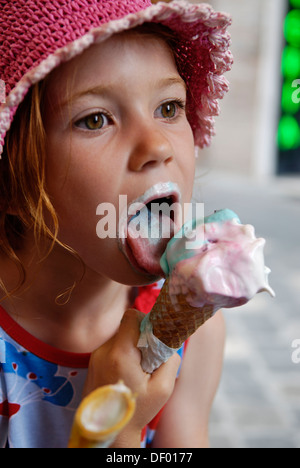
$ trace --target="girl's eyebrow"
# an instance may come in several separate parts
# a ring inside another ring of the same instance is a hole
[[[180,85],[184,87],[186,91],[187,87],[185,81],[178,75],[179,76],[170,77],[161,79],[156,82],[155,85],[157,88],[165,88],[169,87],[173,85]]]
[[[60,107],[64,107],[69,104],[82,97],[88,95],[97,95],[101,96],[106,95],[113,89],[113,86],[109,86],[109,85],[105,86],[99,85],[98,86],[92,87],[86,90],[83,90],[76,93],[70,97],[69,97],[60,104]]]
[[[113,92],[119,85],[100,85],[89,88],[85,90],[80,91],[76,93],[69,98],[62,102],[60,105],[61,108],[66,106],[78,99],[85,96],[91,95],[106,96]],[[185,81],[179,76],[173,76],[169,77],[160,79],[156,82],[152,83],[153,87],[158,90],[167,88],[171,86],[178,85],[183,86],[186,92],[186,88],[187,89]]]

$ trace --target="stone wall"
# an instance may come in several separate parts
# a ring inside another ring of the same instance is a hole
[[[286,0],[210,0],[209,2],[216,10],[225,11],[231,14],[233,21],[230,31],[232,38],[232,49],[235,61],[232,71],[226,75],[231,84],[230,92],[221,103],[221,115],[216,120],[216,127],[217,135],[214,139],[211,148],[202,152],[198,164],[199,168],[211,168],[222,171],[228,171],[244,175],[255,176],[266,176],[273,175],[276,171],[276,136],[279,106],[280,72],[280,60],[283,42],[282,23],[286,6]],[[200,3],[195,0],[191,3]]]

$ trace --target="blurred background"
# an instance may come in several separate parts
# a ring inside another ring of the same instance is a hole
[[[267,239],[265,251],[266,263],[271,269],[270,283],[276,293],[275,300],[263,292],[247,305],[237,309],[224,311],[227,327],[227,340],[223,374],[213,408],[210,426],[211,444],[212,448],[300,448],[300,0],[209,0],[214,9],[229,12],[233,21],[230,31],[235,62],[231,72],[227,74],[231,90],[221,103],[221,114],[216,120],[216,135],[210,148],[200,152],[198,159],[195,200],[205,202],[205,214],[227,207],[237,212],[244,224],[254,224],[256,235]]]
[[[232,50],[235,62],[231,72],[227,76],[231,84],[230,91],[221,104],[221,115],[216,120],[216,135],[210,148],[200,153],[198,163],[198,173],[195,195],[197,200],[204,201],[207,215],[215,209],[229,207],[238,213],[243,223],[255,225],[257,236],[266,238],[265,256],[267,265],[271,268],[270,283],[277,295],[274,300],[265,293],[259,295],[249,304],[239,309],[224,311],[227,327],[227,339],[224,368],[221,383],[215,401],[210,424],[211,446],[217,448],[300,448],[300,351],[296,355],[293,347],[300,338],[300,93],[300,32],[300,0],[210,0],[210,4],[216,9],[230,13],[233,21],[231,28]]]

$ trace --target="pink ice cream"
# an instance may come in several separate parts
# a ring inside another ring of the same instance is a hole
[[[184,228],[168,245],[161,262],[163,268],[169,278],[169,291],[171,295],[185,294],[188,303],[195,307],[202,307],[211,303],[215,309],[235,307],[244,304],[253,298],[259,292],[266,291],[275,296],[268,283],[268,277],[270,270],[264,265],[264,251],[265,239],[256,239],[253,226],[247,225],[242,225],[236,215],[231,210],[222,210],[207,218],[199,224],[194,224],[192,228],[196,241],[191,244],[191,232]]]

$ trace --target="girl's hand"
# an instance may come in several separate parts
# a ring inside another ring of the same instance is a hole
[[[145,315],[135,310],[130,308],[124,315],[117,333],[103,345],[92,353],[84,394],[85,396],[98,387],[109,384],[116,384],[121,378],[133,393],[137,394],[136,409],[134,416],[128,425],[122,432],[114,443],[114,447],[140,447],[141,430],[152,420],[168,400],[173,391],[177,373],[180,363],[180,357],[176,354],[151,375],[144,372],[141,367],[141,354],[137,346],[140,333],[140,323]]]

